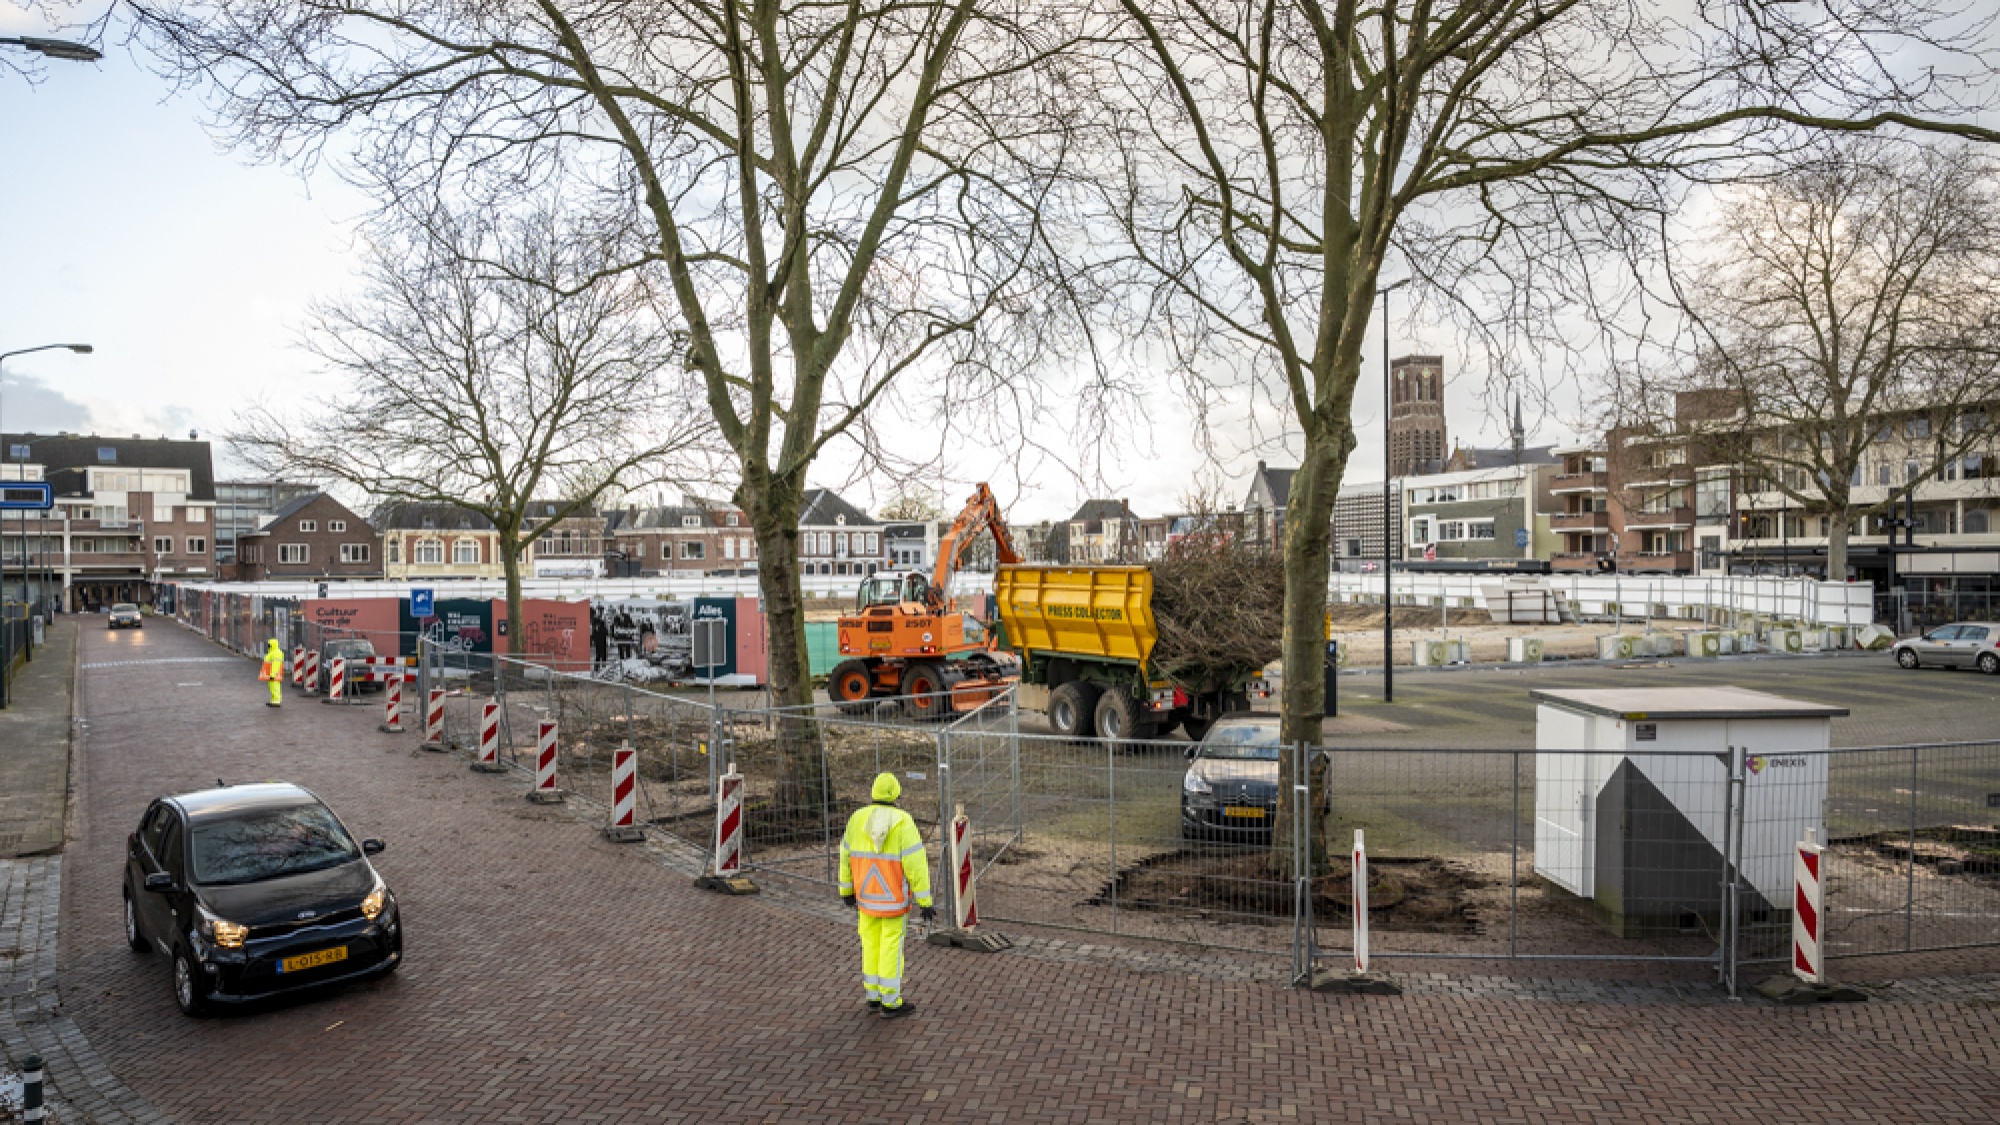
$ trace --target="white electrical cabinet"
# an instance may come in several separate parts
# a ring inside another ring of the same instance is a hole
[[[1718,915],[1728,872],[1725,857],[1735,855],[1740,889],[1762,900],[1755,909],[1789,909],[1793,846],[1811,828],[1822,834],[1831,721],[1848,710],[1726,686],[1661,689],[1537,690],[1530,695],[1538,703],[1534,867],[1537,876],[1596,905],[1598,914],[1622,934],[1658,927],[1685,928]],[[1741,796],[1731,795],[1731,778],[1741,774]],[[1732,820],[1741,826],[1739,840],[1727,839]],[[1741,800],[1740,818],[1730,815],[1736,800]]]

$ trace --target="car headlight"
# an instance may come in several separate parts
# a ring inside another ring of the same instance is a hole
[[[388,890],[385,885],[378,883],[374,889],[361,902],[360,909],[366,919],[372,921],[378,918],[384,911],[388,894]]]
[[[1184,777],[1184,792],[1198,794],[1206,794],[1212,792],[1212,788],[1208,781],[1202,775],[1195,771],[1189,771]]]
[[[210,940],[219,947],[233,949],[242,948],[249,932],[249,927],[225,920],[210,913],[205,909],[199,911],[200,931],[204,937]]]

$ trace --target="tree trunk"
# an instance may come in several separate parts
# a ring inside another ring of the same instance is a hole
[[[1826,579],[1830,581],[1845,581],[1847,573],[1848,545],[1848,525],[1843,506],[1835,510],[1829,522],[1829,532],[1827,540],[1827,566]]]
[[[1320,425],[1307,426],[1305,455],[1293,478],[1285,516],[1285,584],[1281,729],[1286,748],[1281,754],[1277,813],[1272,842],[1272,866],[1286,878],[1293,877],[1294,817],[1307,814],[1311,873],[1318,876],[1331,870],[1327,836],[1328,765],[1323,755],[1307,755],[1307,785],[1314,809],[1302,809],[1294,791],[1298,744],[1316,748],[1323,742],[1325,629],[1330,558],[1329,533],[1335,495],[1354,442],[1344,422],[1337,434]]]
[[[808,708],[814,701],[805,631],[798,554],[798,521],[804,491],[800,483],[749,473],[737,494],[737,504],[749,514],[758,551],[758,584],[763,599],[768,646],[768,672],[773,706],[781,708]],[[806,712],[796,711],[778,723],[778,772],[774,802],[780,816],[820,817],[834,798],[827,783],[818,726]]]
[[[523,615],[518,533],[502,529],[498,539],[504,578],[507,621],[507,653],[512,656],[522,656],[526,651]]]

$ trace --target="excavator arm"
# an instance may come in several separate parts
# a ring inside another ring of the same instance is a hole
[[[1017,564],[1021,561],[1008,533],[997,502],[987,485],[981,482],[940,543],[929,595],[935,610],[942,610],[946,589],[963,560],[963,556],[982,529],[993,536],[998,563]]]

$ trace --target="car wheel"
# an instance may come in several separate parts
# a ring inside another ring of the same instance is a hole
[[[1057,735],[1068,738],[1090,738],[1095,730],[1093,707],[1096,701],[1096,690],[1090,685],[1077,680],[1057,687],[1050,695],[1047,713],[1050,725]]]
[[[1978,660],[1978,667],[1981,672],[1990,675],[2000,675],[2000,654],[1990,652],[1981,655]]]
[[[208,1008],[208,990],[198,966],[194,964],[187,950],[183,948],[175,951],[173,969],[173,985],[175,1001],[183,1014],[191,1017],[204,1014]]]
[[[1906,669],[1915,669],[1919,667],[1919,659],[1913,650],[1906,648],[1898,651],[1896,657],[1898,665]]]
[[[1130,740],[1145,737],[1137,705],[1129,692],[1115,687],[1102,692],[1094,710],[1095,727],[1101,738],[1112,740]]]
[[[133,951],[143,953],[149,949],[149,943],[140,931],[137,923],[135,906],[128,890],[123,895],[123,917],[126,941]]]

